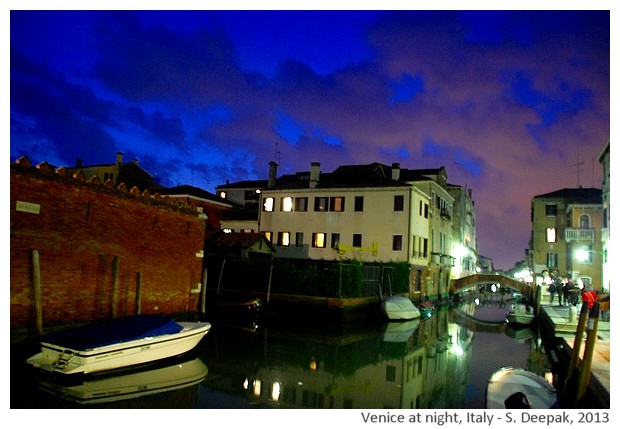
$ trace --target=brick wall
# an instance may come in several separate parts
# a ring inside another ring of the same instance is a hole
[[[120,190],[111,185],[86,180],[78,174],[67,178],[62,169],[54,170],[44,164],[32,168],[25,158],[10,166],[10,328],[35,328],[35,315],[33,293],[33,249],[39,252],[43,326],[110,318],[114,301],[116,316],[136,314],[137,277],[141,277],[141,313],[169,314],[197,310],[199,293],[191,293],[201,282],[202,260],[195,255],[203,249],[205,222],[193,208],[170,202],[137,189]]]

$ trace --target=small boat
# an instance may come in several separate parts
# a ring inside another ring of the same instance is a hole
[[[559,408],[559,397],[557,392],[553,385],[544,378],[532,372],[522,369],[510,367],[504,367],[493,373],[488,382],[486,394],[486,409],[492,409],[521,408],[544,409]]]
[[[524,325],[529,325],[534,321],[535,317],[532,306],[525,304],[514,304],[511,309],[506,315],[506,321],[511,324]]]
[[[176,322],[167,317],[158,315],[136,315],[86,326],[46,336],[41,341],[41,352],[27,359],[27,363],[46,371],[63,374],[84,374],[117,369],[152,362],[182,354],[194,348],[212,327],[209,322]]]
[[[418,303],[417,306],[421,312],[421,316],[423,319],[427,319],[431,317],[435,309],[435,305],[431,301],[427,299]]]
[[[408,297],[395,295],[387,297],[381,302],[381,308],[384,315],[391,320],[409,320],[421,317],[421,312]]]
[[[57,383],[55,379],[46,377],[39,380],[39,389],[81,404],[98,404],[140,398],[146,396],[183,389],[196,385],[206,378],[208,370],[204,363],[197,357],[189,360],[172,362],[167,365],[140,371],[133,371],[122,375],[107,377],[99,377],[85,380],[81,379],[79,383],[73,384]]]

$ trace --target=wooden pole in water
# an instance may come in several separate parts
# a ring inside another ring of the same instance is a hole
[[[33,278],[33,294],[35,314],[35,321],[36,331],[39,336],[43,336],[42,307],[42,302],[40,268],[40,261],[39,254],[38,250],[32,250]]]
[[[203,276],[201,289],[200,296],[200,312],[203,317],[206,313],[206,294],[207,280],[207,276],[208,272],[206,267],[203,271]]]
[[[117,315],[118,294],[119,284],[119,256],[114,256],[112,263],[112,291],[111,302],[112,318],[115,319]]]
[[[142,279],[142,273],[137,271],[136,276],[136,314],[141,314],[141,299]]]
[[[218,280],[217,290],[216,295],[220,296],[219,295],[219,293],[221,282],[223,275],[226,259],[224,258],[222,262],[220,273]]]
[[[591,367],[593,354],[596,341],[598,322],[600,310],[600,304],[596,301],[590,312],[587,327],[587,335],[583,361],[579,373],[579,380],[576,401],[581,400],[586,394],[589,384],[591,376]]]
[[[570,361],[565,379],[564,390],[565,394],[567,394],[570,386],[573,384],[575,373],[579,365],[581,346],[586,323],[588,316],[588,304],[584,302],[582,306],[578,322]]]
[[[273,259],[272,262],[270,266],[270,270],[268,282],[267,298],[266,300],[268,305],[270,300],[270,295],[272,280],[273,268],[274,264],[273,265]]]

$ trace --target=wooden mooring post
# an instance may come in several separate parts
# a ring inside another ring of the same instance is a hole
[[[137,271],[136,276],[136,314],[140,315],[141,313],[141,298],[142,292],[141,294],[142,288],[142,273]]]
[[[564,389],[564,394],[568,396],[571,395],[571,389],[573,389],[575,384],[575,378],[578,370],[580,358],[582,342],[589,310],[587,303],[583,303],[578,321],[577,328],[571,354],[571,357],[565,378]]]
[[[118,299],[119,281],[119,257],[114,255],[112,262],[112,289],[111,304],[111,308],[112,318],[116,320],[117,314]]]
[[[42,305],[41,283],[40,268],[40,261],[39,254],[38,250],[32,250],[32,262],[33,270],[32,274],[33,278],[33,293],[35,316],[35,323],[36,331],[39,336],[43,336],[43,328]]]
[[[600,304],[596,301],[590,311],[587,326],[586,345],[585,347],[583,361],[579,371],[578,388],[575,403],[577,404],[586,394],[590,382],[592,361],[594,351],[596,342],[599,316],[600,314]]]

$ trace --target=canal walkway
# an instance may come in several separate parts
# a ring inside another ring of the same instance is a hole
[[[597,398],[601,404],[609,407],[610,389],[610,322],[602,317],[600,317],[598,322],[596,339],[594,349],[592,356],[590,390]],[[541,312],[552,322],[556,337],[564,340],[567,348],[572,352],[579,316],[578,311],[575,315],[575,309],[571,310],[569,306],[560,306],[556,304],[551,305],[548,302],[541,304]],[[581,346],[581,356],[583,357],[586,335],[584,334],[584,339]]]

